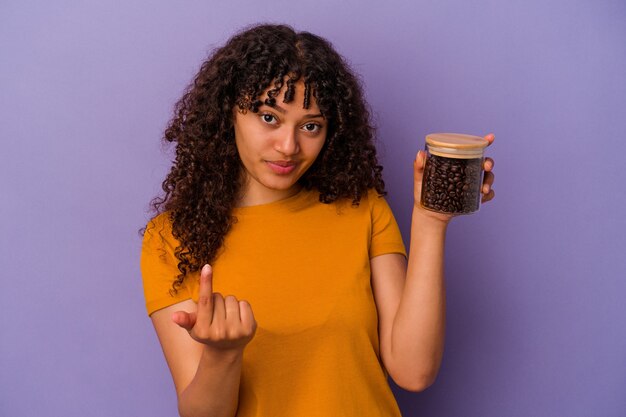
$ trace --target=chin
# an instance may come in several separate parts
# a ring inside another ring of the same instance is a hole
[[[297,184],[297,182],[293,182],[289,181],[291,182],[283,182],[279,183],[273,182],[269,182],[262,184],[267,188],[272,190],[281,191],[286,191],[290,189]]]
[[[268,178],[264,181],[262,183],[264,186],[270,189],[285,191],[289,189],[298,184],[299,177],[294,176],[287,178]]]

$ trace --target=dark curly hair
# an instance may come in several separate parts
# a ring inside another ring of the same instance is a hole
[[[328,124],[326,141],[315,162],[299,180],[304,189],[319,191],[319,201],[327,204],[343,198],[352,199],[352,205],[358,205],[363,194],[374,187],[381,196],[386,194],[374,143],[374,131],[360,83],[347,64],[327,40],[307,32],[296,32],[290,26],[262,24],[248,28],[233,36],[224,46],[213,51],[175,106],[174,114],[165,131],[164,141],[176,143],[176,157],[171,170],[162,184],[164,196],[154,198],[150,204],[156,215],[167,211],[172,225],[172,234],[181,244],[175,251],[180,273],[171,288],[175,293],[187,274],[198,271],[203,264],[213,262],[232,224],[238,220],[231,214],[244,181],[241,174],[243,167],[236,147],[233,124],[233,110],[258,112],[260,104],[273,105],[285,82],[287,86],[283,102],[293,101],[295,83],[302,79],[305,87],[304,108],[308,108],[312,95]],[[267,97],[260,97],[267,90]]]

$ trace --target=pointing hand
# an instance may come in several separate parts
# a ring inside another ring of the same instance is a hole
[[[238,301],[232,294],[224,298],[220,293],[213,293],[212,286],[212,267],[207,264],[201,269],[199,296],[196,312],[189,313],[182,311],[175,312],[172,318],[175,323],[187,330],[193,339],[217,350],[243,350],[254,336],[257,325],[250,304],[245,300]]]

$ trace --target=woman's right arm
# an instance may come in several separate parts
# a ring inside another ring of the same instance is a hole
[[[253,337],[256,330],[256,324],[250,305],[245,301],[238,301],[233,295],[223,298],[221,294],[212,292],[212,272],[210,266],[206,265],[201,272],[199,298],[197,304],[190,299],[154,312],[151,317],[174,381],[178,398],[178,407],[180,415],[184,417],[232,417],[236,414],[243,355],[244,348]]]

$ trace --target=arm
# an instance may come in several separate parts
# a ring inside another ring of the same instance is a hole
[[[371,259],[372,281],[379,317],[380,350],[383,362],[393,380],[404,389],[415,392],[422,391],[432,384],[437,374],[442,358],[445,328],[445,291],[443,269],[443,251],[445,236],[445,227],[441,230],[435,227],[426,237],[414,215],[412,225],[412,231],[418,229],[420,233],[412,233],[408,267],[405,258],[399,254],[385,254]]]
[[[419,205],[421,190],[421,178],[423,170],[423,156],[417,155],[414,168],[415,195],[412,217],[410,248],[408,266],[403,256],[398,254],[385,254],[371,259],[372,284],[379,316],[379,330],[381,357],[390,375],[399,386],[410,391],[422,391],[433,383],[440,368],[443,353],[445,329],[444,251],[446,230],[451,216],[426,211]],[[491,200],[495,194],[491,187],[495,176],[490,172],[493,167],[493,159],[487,158],[484,164],[485,173],[483,189],[483,202]],[[493,136],[489,135],[485,138],[493,143]]]
[[[210,268],[204,268],[201,275],[199,304],[188,300],[154,312],[151,317],[173,378],[177,393],[179,413],[182,417],[203,416],[217,417],[226,416],[231,417],[235,415],[238,405],[238,396],[244,346],[252,339],[257,326],[249,305],[246,301],[238,301],[231,295],[225,299],[218,293],[212,293]]]

